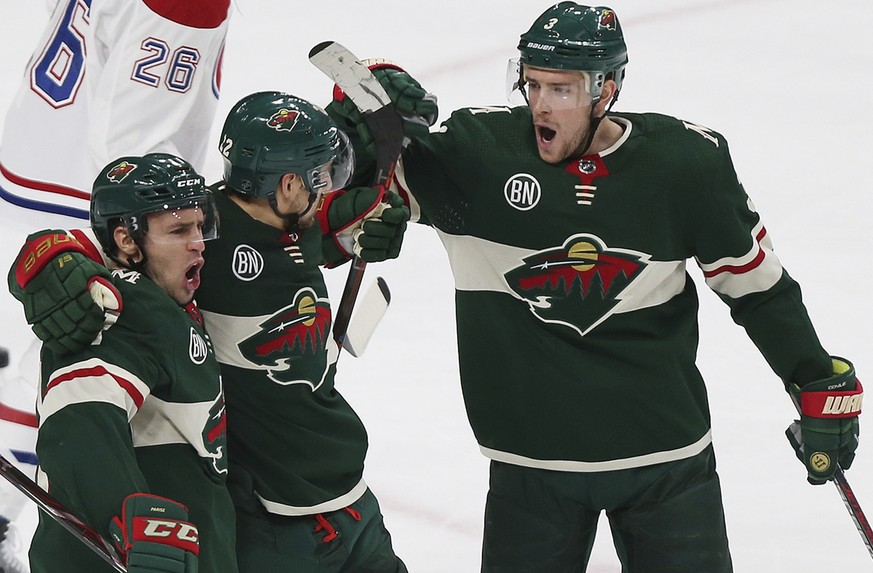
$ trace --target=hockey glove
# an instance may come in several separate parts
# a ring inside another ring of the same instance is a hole
[[[318,213],[323,235],[323,263],[330,268],[338,266],[356,255],[368,262],[376,262],[398,257],[410,212],[399,195],[379,187],[361,187],[332,193],[327,196]]]
[[[111,536],[120,553],[129,573],[198,573],[199,536],[197,528],[188,521],[188,511],[185,506],[169,499],[147,494],[138,493],[127,496],[123,503],[121,516],[113,518],[110,527]]]
[[[808,475],[807,479],[811,484],[820,485],[833,478],[837,466],[847,470],[851,465],[858,445],[859,423],[863,392],[861,382],[856,378],[854,368],[848,360],[832,356],[834,377],[809,383],[800,388],[790,383],[788,389],[795,403],[800,405],[801,418],[793,422],[785,432],[798,457],[806,466]]]
[[[42,231],[29,236],[8,274],[9,291],[23,304],[26,319],[37,336],[52,350],[57,353],[77,351],[91,344],[100,334],[105,324],[104,310],[121,311],[121,296],[111,283],[108,269],[88,257],[85,249],[80,243],[62,231]]]
[[[411,139],[420,137],[428,133],[429,127],[435,123],[438,115],[437,99],[434,95],[425,91],[419,83],[401,68],[386,60],[370,60],[365,61],[396,107],[403,119],[404,139],[404,148]],[[347,127],[355,129],[360,139],[360,146],[373,158],[377,157],[374,139],[365,122],[360,111],[338,86],[335,85],[332,103],[327,107],[333,116],[339,116]]]

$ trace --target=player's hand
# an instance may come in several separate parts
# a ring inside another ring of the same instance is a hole
[[[418,81],[401,68],[385,60],[378,60],[368,65],[403,118],[404,146],[411,140],[427,134],[429,127],[435,123],[438,115],[437,97],[425,91]],[[338,86],[335,86],[333,100],[328,110],[341,117],[346,125],[355,128],[360,139],[360,144],[373,159],[377,156],[373,137],[363,118],[361,113],[355,105]]]
[[[355,255],[368,262],[376,262],[398,257],[410,212],[400,196],[381,187],[360,187],[329,194],[319,210],[319,220],[322,226],[324,263],[329,267],[337,266]]]
[[[198,573],[199,535],[197,528],[188,521],[188,511],[185,506],[169,499],[147,494],[133,494],[124,499],[121,515],[114,518],[110,524],[110,532],[113,540],[120,553],[129,573]]]
[[[788,389],[796,403],[800,405],[801,418],[793,422],[785,432],[798,457],[806,466],[809,483],[820,485],[833,478],[836,468],[848,469],[851,465],[858,445],[859,421],[863,392],[861,382],[856,378],[854,368],[848,360],[832,357],[835,376],[807,384],[800,388],[790,384]]]
[[[43,231],[29,236],[8,274],[9,291],[23,304],[26,319],[37,336],[52,350],[57,353],[77,351],[89,345],[111,321],[107,322],[105,310],[113,311],[111,319],[121,310],[121,296],[111,283],[109,270],[87,257],[83,246],[62,231]]]

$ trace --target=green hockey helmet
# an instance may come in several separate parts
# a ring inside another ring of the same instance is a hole
[[[195,208],[202,209],[205,222],[200,230],[203,241],[218,237],[218,217],[213,197],[202,178],[189,163],[173,155],[162,153],[152,153],[144,156],[128,156],[119,158],[107,165],[100,173],[93,184],[90,205],[90,224],[104,251],[113,258],[116,250],[113,235],[115,227],[123,224],[138,245],[148,231],[148,214]]]
[[[354,167],[354,155],[348,138],[322,109],[300,98],[282,92],[270,91],[250,94],[239,101],[228,114],[220,138],[219,149],[224,158],[224,180],[234,190],[244,194],[266,197],[274,196],[281,177],[287,173],[295,173],[301,176],[307,189],[314,194],[320,191],[329,192],[343,187],[348,182]]]
[[[593,102],[598,102],[605,79],[614,79],[618,92],[622,85],[628,60],[627,49],[616,13],[610,8],[601,6],[591,7],[577,4],[571,1],[565,1],[550,7],[537,18],[528,31],[521,35],[518,47],[520,55],[513,73],[515,81],[514,89],[524,88],[523,66],[559,70],[575,70],[585,72],[590,76],[589,90]]]

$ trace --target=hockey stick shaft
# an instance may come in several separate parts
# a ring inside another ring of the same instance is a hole
[[[365,114],[364,119],[375,139],[378,156],[373,186],[381,186],[387,189],[389,185],[394,172],[401,148],[402,136],[402,125],[396,110],[392,104],[369,114]],[[352,261],[349,273],[338,308],[334,324],[334,337],[341,348],[347,333],[352,314],[361,286],[367,262],[356,255]],[[396,131],[392,115],[396,117],[396,126],[399,130],[399,135],[395,135]],[[397,136],[396,144],[391,140]]]
[[[834,476],[834,483],[862,538],[866,546],[869,553],[873,558],[873,530],[862,509],[842,469],[838,467]]]
[[[309,55],[310,61],[337,84],[358,108],[373,138],[377,152],[376,173],[372,185],[387,188],[391,181],[402,148],[403,130],[401,117],[382,86],[366,66],[345,48],[336,42],[326,41],[313,47]],[[334,320],[333,336],[339,346],[343,345],[367,264],[364,260],[356,256],[353,260]]]
[[[74,536],[96,553],[119,573],[126,573],[127,570],[110,544],[95,531],[85,524],[10,462],[4,456],[0,455],[0,474],[27,497],[32,501],[47,515],[53,519]]]
[[[864,542],[869,553],[873,558],[873,530],[856,497],[848,481],[842,468],[837,465],[833,481],[843,502]],[[801,407],[796,397],[792,396],[792,400],[798,413],[801,414]]]

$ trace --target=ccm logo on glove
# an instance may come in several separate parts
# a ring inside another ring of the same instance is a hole
[[[154,541],[160,538],[162,543],[168,543],[196,554],[200,551],[198,546],[199,534],[197,527],[190,523],[173,520],[165,520],[143,517],[133,518],[134,534],[133,541]]]

